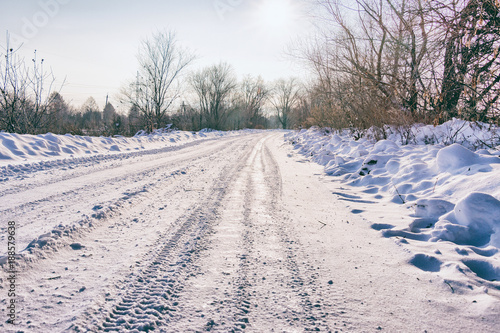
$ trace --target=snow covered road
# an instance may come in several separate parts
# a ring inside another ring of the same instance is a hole
[[[284,144],[282,132],[260,132],[193,142],[173,148],[140,154],[121,154],[115,158],[103,159],[26,172],[25,176],[0,183],[1,256],[6,252],[6,221],[15,221],[17,226],[17,249],[22,255],[17,283],[17,326],[7,324],[6,274],[2,272],[2,312],[1,331],[52,332],[136,331],[187,332],[215,331],[282,332],[322,331],[327,332],[498,332],[500,328],[498,298],[473,299],[468,295],[457,293],[432,272],[423,271],[408,263],[408,253],[394,241],[378,235],[354,208],[365,200],[338,200],[339,193],[348,199],[353,197],[323,173],[323,168],[292,153],[292,146]],[[387,205],[379,210],[394,209]]]

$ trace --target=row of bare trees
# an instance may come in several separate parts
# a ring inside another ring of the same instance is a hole
[[[19,50],[9,47],[9,36],[7,32],[6,45],[0,61],[0,130],[13,133],[32,134],[37,134],[49,132],[58,133],[88,134],[95,135],[117,134],[116,124],[119,117],[110,103],[103,110],[99,110],[94,100],[90,99],[82,106],[81,110],[75,109],[65,102],[62,96],[54,90],[55,78],[52,73],[44,68],[44,59],[38,60],[36,50],[30,62],[19,56]]]
[[[300,56],[314,72],[315,80],[308,92],[311,109],[309,123],[324,126],[366,128],[373,125],[396,124],[418,121],[440,123],[454,117],[475,121],[492,122],[498,123],[500,114],[499,94],[500,90],[500,6],[498,1],[492,0],[354,0],[349,7],[342,0],[316,0],[322,20],[319,34],[315,41],[300,45]]]
[[[226,63],[209,66],[194,72],[186,70],[196,57],[191,52],[179,46],[174,33],[168,31],[157,33],[142,42],[138,59],[139,66],[136,79],[122,89],[120,100],[129,110],[128,116],[118,114],[112,104],[107,102],[104,109],[100,109],[94,99],[90,98],[78,109],[67,104],[60,93],[52,90],[55,79],[51,74],[45,72],[43,66],[44,60],[37,61],[36,56],[32,59],[32,66],[26,66],[24,60],[17,57],[16,51],[8,48],[4,60],[0,62],[1,83],[0,92],[0,130],[11,132],[36,134],[47,132],[86,135],[132,135],[141,130],[148,132],[173,124],[177,128],[188,130],[199,130],[205,128],[221,130],[248,128],[291,128],[304,122],[309,112],[304,87],[295,79],[282,79],[268,85],[261,77],[246,76],[239,82],[232,66]],[[181,95],[187,102],[180,103]]]
[[[81,106],[75,107],[66,102],[63,97],[59,92],[52,92],[49,98],[46,126],[38,131],[41,133],[50,132],[58,134],[67,134],[99,136],[127,135],[134,135],[138,130],[142,129],[137,120],[132,117],[123,115],[118,113],[110,102],[106,102],[104,108],[99,107],[97,103],[93,97],[89,97]],[[24,133],[20,131],[16,133]]]
[[[194,93],[194,102],[192,106],[182,105],[180,112],[174,115],[173,122],[177,127],[185,129],[198,129],[202,128],[221,129],[230,129],[255,128],[259,129],[270,128],[291,128],[302,123],[306,119],[299,119],[300,100],[303,88],[295,78],[281,79],[271,84],[266,84],[262,78],[249,76],[244,77],[241,82],[237,81],[233,68],[227,62],[211,66],[207,67],[192,74],[189,78],[189,85]]]
[[[192,53],[179,47],[174,32],[159,32],[142,43],[141,52],[139,56],[139,70],[136,80],[131,82],[122,92],[124,102],[129,104],[132,111],[137,113],[144,123],[146,131],[151,131],[173,122],[175,126],[182,129],[197,130],[204,128],[221,130],[247,128],[265,128],[277,126],[269,118],[273,112],[281,127],[287,128],[292,125],[292,115],[298,105],[300,85],[296,79],[280,80],[273,85],[266,84],[262,78],[247,76],[239,83],[232,65],[220,63],[187,74],[187,67],[196,59]],[[191,103],[178,105],[181,90],[192,93]]]

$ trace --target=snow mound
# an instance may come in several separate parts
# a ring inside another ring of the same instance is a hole
[[[443,172],[451,170],[455,170],[470,166],[476,164],[500,163],[500,158],[496,157],[491,157],[481,156],[460,145],[456,143],[444,148],[440,150],[437,155],[437,164],[440,171]]]
[[[438,218],[454,209],[455,205],[445,200],[437,199],[419,199],[416,203],[415,212],[414,216],[425,218]]]
[[[453,211],[443,217],[436,225],[435,229],[432,233],[432,241],[443,240],[451,241],[460,244],[464,244],[478,246],[484,246],[491,245],[500,248],[500,201],[490,195],[482,193],[472,193],[458,202]]]
[[[380,141],[379,141],[374,145],[373,150],[374,153],[381,152],[396,152],[400,150],[398,145],[394,142],[389,140],[382,140]]]

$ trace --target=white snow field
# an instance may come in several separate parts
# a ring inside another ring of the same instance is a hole
[[[202,133],[170,132],[132,138],[97,138],[51,135],[28,136],[0,133],[0,257],[1,332],[307,332],[500,332],[500,266],[498,250],[500,239],[500,154],[493,150],[470,151],[459,145],[446,146],[435,140],[433,145],[401,145],[396,135],[376,143],[363,139],[356,141],[345,135],[327,135],[311,130],[299,132],[267,131],[216,132]],[[15,222],[17,248],[15,297],[8,296],[9,280],[7,255],[8,221]],[[15,298],[15,325],[8,324],[8,302]]]

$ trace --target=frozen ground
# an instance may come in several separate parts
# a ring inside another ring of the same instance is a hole
[[[495,154],[466,152],[455,146],[402,146],[388,140],[378,144],[350,140],[347,136],[327,137],[315,132],[290,133],[283,141],[284,132],[249,132],[193,134],[180,132],[133,139],[80,138],[49,136],[45,147],[38,137],[2,135],[0,179],[0,257],[6,254],[7,221],[16,221],[19,271],[17,279],[17,326],[7,324],[6,272],[1,272],[1,331],[50,332],[136,331],[185,332],[215,331],[284,332],[322,331],[357,332],[496,332],[500,330],[498,227],[498,159]],[[89,145],[83,149],[75,146],[76,140]],[[61,155],[44,154],[55,150]],[[468,176],[478,179],[467,183]]]

